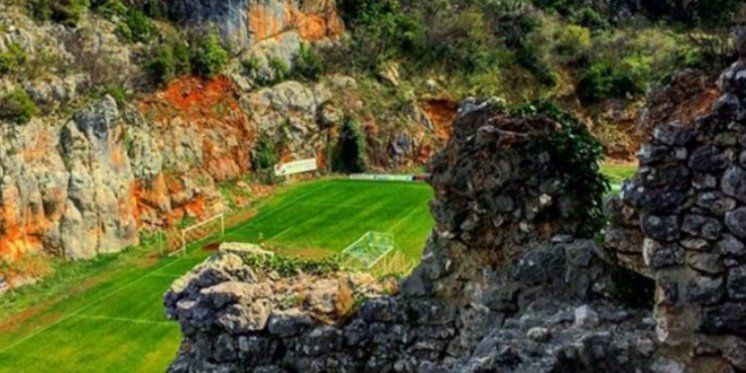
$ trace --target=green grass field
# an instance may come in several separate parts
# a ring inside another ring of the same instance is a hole
[[[154,247],[146,244],[119,255],[101,258],[89,264],[72,264],[80,269],[68,281],[54,277],[38,285],[29,287],[0,301],[0,371],[5,372],[151,372],[164,371],[175,355],[180,339],[178,324],[165,320],[162,298],[170,283],[212,254],[201,249],[206,242],[191,246],[186,256],[162,259],[153,255]],[[262,203],[257,215],[245,223],[227,231],[224,241],[265,242],[289,252],[322,254],[339,252],[369,230],[391,233],[402,250],[413,257],[419,257],[433,224],[427,203],[433,197],[430,189],[426,184],[333,180],[310,182],[287,188]]]
[[[616,164],[606,163],[601,165],[601,172],[608,178],[611,189],[611,193],[615,194],[620,192],[624,181],[633,178],[638,169],[638,165],[634,163],[624,164]]]

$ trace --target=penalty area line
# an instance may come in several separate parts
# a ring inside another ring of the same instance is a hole
[[[128,283],[118,288],[96,300],[92,301],[73,312],[70,313],[38,329],[22,338],[19,339],[5,348],[0,350],[0,354],[5,353],[13,349],[44,332],[61,323],[68,320],[84,311],[85,310],[103,301],[144,280],[152,275],[156,271],[167,268],[185,258],[185,256],[181,256],[164,266],[150,271],[139,278]]]
[[[131,323],[143,324],[158,325],[174,325],[175,323],[171,321],[159,321],[140,319],[127,318],[117,317],[99,316],[95,315],[75,315],[74,318],[95,320],[108,321],[120,322]]]

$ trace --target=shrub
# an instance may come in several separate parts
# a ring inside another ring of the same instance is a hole
[[[215,30],[210,30],[205,36],[200,38],[193,35],[191,39],[190,60],[193,72],[206,77],[211,77],[219,73],[227,63],[229,59],[229,54],[225,48],[221,45],[220,40]]]
[[[145,66],[152,80],[158,84],[166,84],[178,76],[189,74],[191,70],[191,67],[188,48],[185,42],[176,37],[173,37],[154,47],[145,63]]]
[[[295,57],[293,63],[293,70],[294,74],[304,79],[314,81],[323,73],[325,69],[323,61],[317,52],[312,47],[307,44],[302,44],[298,54]]]
[[[277,163],[277,156],[274,143],[268,134],[262,133],[259,137],[254,147],[253,158],[252,157],[253,168],[258,171],[261,170],[272,169]]]
[[[601,30],[608,29],[610,26],[609,21],[596,11],[589,7],[584,7],[578,11],[572,16],[572,20],[577,23],[583,26],[592,30]]]
[[[334,155],[332,165],[334,171],[346,173],[357,173],[365,171],[366,167],[365,157],[366,149],[365,137],[360,128],[360,124],[357,121],[350,118],[346,118],[341,129],[334,151]]]
[[[6,52],[0,53],[0,76],[11,73],[26,62],[26,52],[17,44],[13,43],[8,46],[8,50]]]
[[[92,8],[96,13],[100,14],[105,17],[110,19],[116,17],[121,17],[127,14],[129,8],[120,0],[93,0],[91,3]]]
[[[157,29],[148,16],[136,9],[129,9],[126,13],[124,20],[118,24],[117,30],[124,38],[130,41],[146,43],[152,40],[157,33]]]
[[[14,90],[0,100],[0,117],[4,120],[18,124],[26,124],[33,118],[37,111],[37,107],[25,90],[19,88]]]
[[[126,102],[128,96],[127,92],[125,88],[121,86],[109,86],[101,88],[98,95],[103,96],[110,95],[120,105]]]
[[[284,81],[289,77],[290,73],[290,68],[288,64],[283,60],[279,58],[274,57],[269,59],[269,68],[273,71],[274,75],[274,83]]]
[[[634,68],[630,66],[622,66],[606,61],[600,61],[595,63],[587,70],[582,75],[578,85],[577,92],[580,99],[587,103],[596,103],[606,99],[621,98],[642,93],[645,89],[640,82],[635,80],[635,73],[631,71]]]
[[[29,4],[32,15],[37,19],[43,21],[52,21],[63,24],[70,27],[75,27],[78,23],[83,14],[90,6],[89,0],[31,0]]]
[[[590,30],[584,27],[576,25],[560,26],[555,32],[553,36],[554,42],[553,49],[553,53],[560,62],[564,64],[572,64],[583,58],[591,46],[591,34]]]
[[[266,133],[262,133],[255,144],[252,154],[252,165],[254,170],[257,174],[261,182],[267,184],[273,184],[277,182],[274,172],[274,166],[277,164],[278,160],[276,148],[272,138]]]

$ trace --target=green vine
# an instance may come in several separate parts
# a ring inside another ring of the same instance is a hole
[[[564,232],[590,237],[605,227],[606,221],[603,211],[603,200],[610,187],[608,180],[600,171],[599,163],[603,156],[602,146],[598,140],[594,138],[586,126],[572,115],[561,110],[553,103],[546,101],[537,101],[510,109],[511,114],[518,117],[539,116],[557,122],[562,127],[554,135],[543,138],[534,144],[532,151],[536,154],[547,152],[552,160],[552,170],[562,178],[564,193],[569,194],[577,204],[573,206],[570,218],[575,222],[576,232]]]

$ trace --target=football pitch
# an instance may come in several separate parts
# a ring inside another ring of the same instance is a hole
[[[100,259],[103,263],[74,284],[38,284],[46,287],[44,299],[26,302],[31,306],[20,312],[8,314],[0,310],[0,372],[157,372],[165,370],[176,354],[181,339],[178,325],[165,319],[162,297],[170,284],[210,255],[203,247],[208,243],[217,241],[263,243],[279,248],[285,254],[295,252],[304,256],[319,256],[338,253],[370,230],[392,234],[399,248],[414,259],[419,257],[434,223],[429,213],[428,203],[433,197],[429,186],[417,183],[337,180],[324,180],[304,183],[282,190],[263,202],[253,218],[226,231],[225,238],[213,238],[190,246],[184,256],[161,259],[153,255],[153,248],[144,245],[118,257]],[[36,289],[32,287],[19,297],[31,297]]]

